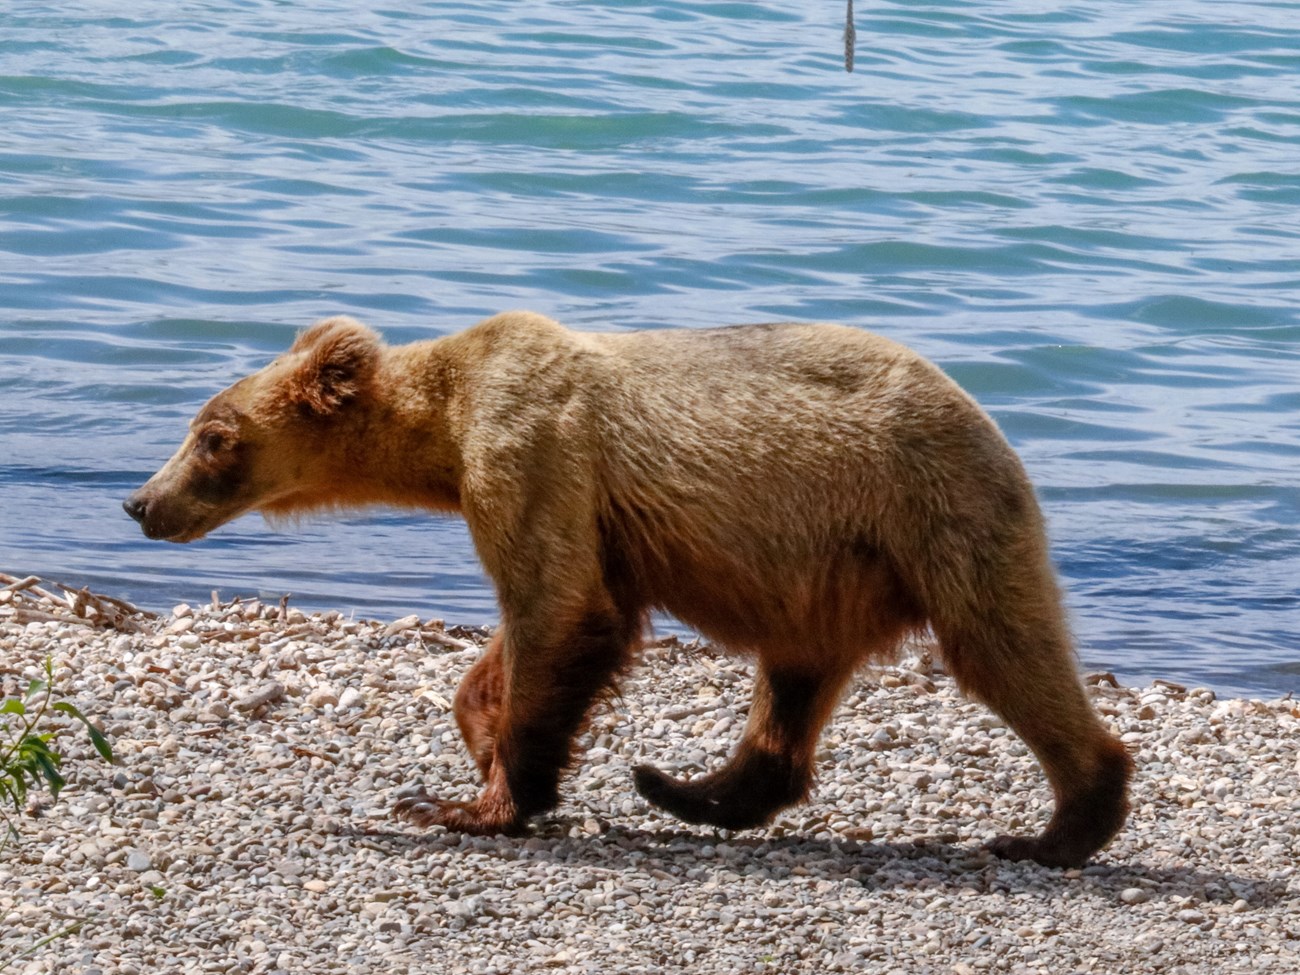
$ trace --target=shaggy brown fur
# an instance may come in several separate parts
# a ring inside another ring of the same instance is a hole
[[[421,795],[398,804],[408,819],[479,833],[515,831],[557,802],[559,779],[590,708],[630,663],[650,608],[663,608],[727,648],[757,656],[759,676],[744,735],[731,762],[710,775],[683,782],[648,767],[635,770],[636,785],[649,800],[687,820],[732,828],[760,825],[807,794],[818,733],[859,665],[889,655],[907,634],[930,627],[947,667],[966,692],[988,703],[1035,751],[1055,791],[1057,811],[1040,837],[999,837],[991,846],[1002,855],[1061,865],[1079,865],[1104,845],[1123,823],[1131,761],[1091,709],[1078,680],[1038,505],[1022,467],[987,415],[938,369],[894,342],[846,327],[786,325],[582,335],[538,315],[502,314],[451,337],[392,348],[350,318],[326,319],[302,335],[288,353],[207,403],[175,456],[125,504],[150,537],[186,542],[249,510],[278,515],[339,506],[392,504],[463,513],[500,600],[503,626],[456,696],[456,718],[487,785],[478,800],[456,804]]]

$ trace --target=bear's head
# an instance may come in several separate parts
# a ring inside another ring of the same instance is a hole
[[[348,448],[372,398],[382,347],[376,333],[347,316],[323,320],[301,334],[289,351],[258,372],[232,385],[209,401],[190,424],[188,435],[169,461],[122,505],[149,538],[191,542],[245,512],[287,513],[333,502],[331,491],[346,474]]]

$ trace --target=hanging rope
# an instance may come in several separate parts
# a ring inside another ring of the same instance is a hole
[[[847,6],[844,36],[844,60],[846,72],[852,72],[854,67],[854,49],[856,34],[854,23],[853,0],[847,0]]]

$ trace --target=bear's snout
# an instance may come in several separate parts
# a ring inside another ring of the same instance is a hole
[[[123,510],[139,524],[145,536],[150,539],[174,541],[189,540],[188,538],[182,539],[175,518],[169,515],[167,505],[141,488],[128,497],[122,504]]]
[[[148,503],[137,494],[133,494],[123,502],[122,506],[125,512],[137,522],[143,525],[147,512]]]
[[[163,540],[167,534],[158,524],[156,505],[151,518],[151,503],[142,488],[129,496],[122,505],[124,511],[139,524],[145,536],[154,540]]]

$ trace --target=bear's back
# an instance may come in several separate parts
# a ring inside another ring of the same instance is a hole
[[[973,400],[940,370],[907,347],[871,333],[838,325],[780,323],[765,325],[581,335],[594,351],[583,364],[594,420],[602,430],[606,461],[616,468],[686,471],[702,483],[721,475],[733,486],[737,478],[766,483],[769,495],[777,485],[792,480],[820,491],[828,483],[865,487],[876,472],[900,463],[910,467],[937,449],[949,464],[962,456],[987,464],[1009,454],[997,429]]]

